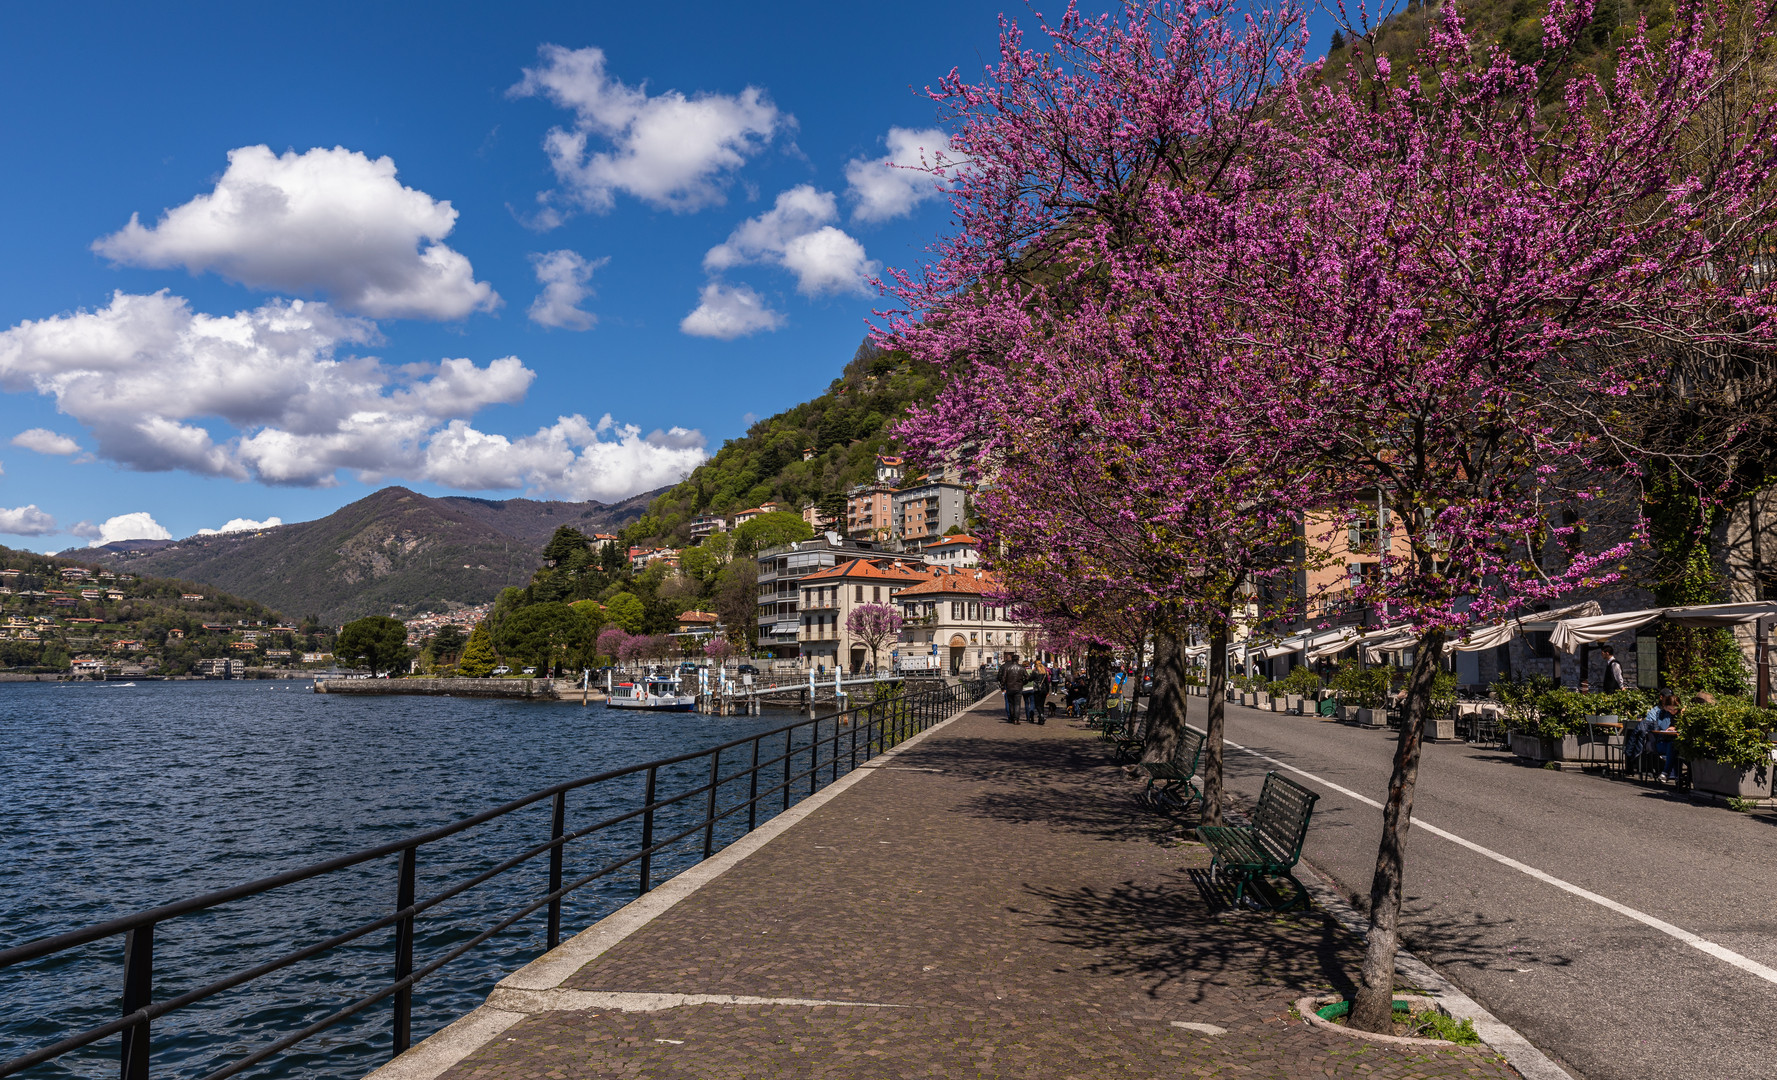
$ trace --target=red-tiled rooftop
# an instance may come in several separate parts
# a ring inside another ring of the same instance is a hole
[[[886,569],[864,559],[854,559],[804,577],[801,581],[845,579],[872,580],[897,583],[919,582],[928,579],[929,573],[892,563]]]
[[[897,596],[898,600],[912,596],[961,594],[980,595],[995,591],[999,588],[999,583],[989,571],[963,570],[950,573],[940,571],[918,585],[902,590]]]

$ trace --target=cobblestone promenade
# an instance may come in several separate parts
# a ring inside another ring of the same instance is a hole
[[[643,1012],[608,1009],[540,1013],[509,1028],[446,1073],[451,1080],[576,1080],[580,1078],[973,1077],[1504,1077],[1517,1075],[1486,1050],[1401,1050],[1317,1031],[1289,1018],[1292,1000],[1304,992],[1346,987],[1358,961],[1354,940],[1319,912],[1281,916],[1228,909],[1208,883],[1204,849],[1178,840],[1180,828],[1136,809],[1131,784],[1095,736],[1060,718],[1040,727],[999,723],[995,700],[933,734],[584,967],[564,985],[574,990],[854,1002],[861,1004],[694,1004]],[[1226,1029],[1206,1035],[1178,1023]]]

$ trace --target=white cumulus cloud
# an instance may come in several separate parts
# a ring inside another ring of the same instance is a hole
[[[478,432],[467,421],[487,406],[522,402],[536,375],[514,356],[479,365],[464,357],[395,367],[351,350],[378,340],[374,324],[336,313],[324,302],[276,301],[225,317],[194,312],[185,299],[162,292],[148,295],[116,293],[107,307],[18,324],[0,333],[0,390],[45,394],[95,437],[98,456],[141,472],[172,470],[290,485],[330,486],[344,469],[369,482],[396,475],[425,479],[470,491],[489,488],[485,464],[455,475],[443,466],[449,448],[469,439],[526,447],[570,439],[560,424],[515,441]],[[607,425],[597,439],[583,438],[575,455],[555,457],[562,469],[507,470],[504,479],[562,495],[594,487],[609,492],[626,485],[609,470],[590,482],[596,461],[627,461],[634,466],[623,496],[646,490],[662,475],[677,476],[689,453],[702,460],[702,435],[627,436],[628,428]]]
[[[775,264],[791,271],[797,278],[799,291],[811,296],[840,292],[869,293],[871,280],[881,267],[867,257],[862,244],[830,223],[838,218],[835,196],[804,183],[779,194],[772,208],[738,226],[723,243],[707,251],[703,266],[712,273],[747,263]]]
[[[49,455],[71,455],[79,452],[80,446],[74,439],[44,428],[32,428],[19,433],[11,441],[12,445]]]
[[[261,521],[244,518],[235,518],[228,521],[218,529],[203,528],[198,530],[198,535],[217,535],[237,532],[252,531],[257,531],[278,526],[283,523],[279,517],[273,516]]]
[[[699,432],[677,427],[644,435],[635,425],[619,425],[606,413],[595,426],[578,414],[560,417],[555,424],[518,440],[478,431],[458,420],[431,440],[426,452],[424,477],[468,490],[526,488],[554,493],[573,499],[615,500],[642,490],[678,482],[705,459],[705,439]]]
[[[154,540],[171,539],[171,534],[147,512],[133,512],[111,517],[98,525],[85,521],[79,522],[69,530],[72,534],[90,540],[89,547],[99,547],[112,542],[136,539],[150,539]]]
[[[938,129],[915,130],[892,126],[885,139],[889,154],[880,158],[857,158],[847,164],[845,172],[849,187],[848,194],[855,203],[852,215],[853,221],[880,222],[909,214],[919,204],[938,195],[943,189],[944,178],[935,174],[936,170],[950,171],[956,167],[948,136]]]
[[[718,282],[712,282],[701,288],[699,305],[681,321],[680,328],[683,333],[694,336],[731,340],[762,331],[775,330],[784,324],[784,316],[768,307],[763,297],[745,285],[731,287]]]
[[[730,174],[767,144],[774,133],[788,121],[756,86],[735,95],[700,93],[688,97],[675,89],[649,96],[645,88],[628,86],[608,74],[604,51],[593,47],[571,50],[554,44],[540,47],[541,64],[524,70],[524,78],[508,91],[514,97],[540,96],[576,114],[572,129],[554,127],[543,144],[559,181],[574,204],[593,211],[609,211],[619,191],[661,208],[685,212],[723,201],[722,187]],[[543,193],[540,225],[555,225],[562,219],[556,195]],[[607,148],[594,150],[593,139],[603,140]]]
[[[0,508],[0,534],[27,536],[39,536],[53,534],[59,530],[54,518],[41,510],[34,503],[26,506],[10,509]]]
[[[530,256],[538,282],[545,287],[530,307],[528,313],[531,319],[543,326],[584,331],[590,329],[597,321],[597,316],[580,308],[580,303],[593,294],[589,282],[593,272],[605,263],[605,259],[589,261],[574,251],[565,249],[544,253],[535,253]]]
[[[449,203],[398,183],[394,162],[339,147],[278,155],[262,144],[229,151],[229,165],[211,192],[164,212],[156,226],[144,227],[136,214],[122,230],[93,242],[93,250],[119,263],[154,268],[183,267],[194,273],[210,271],[253,288],[324,295],[343,310],[376,318],[458,319],[497,307],[500,299],[488,283],[475,281],[469,259],[441,242],[453,230],[459,213]]]

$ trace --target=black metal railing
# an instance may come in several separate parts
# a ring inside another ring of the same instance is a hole
[[[560,944],[564,897],[633,867],[636,896],[654,888],[661,859],[669,861],[667,878],[758,827],[762,806],[782,811],[879,754],[950,716],[985,693],[984,684],[967,682],[902,693],[832,715],[804,720],[706,749],[561,783],[439,828],[290,871],[0,950],[0,991],[10,975],[36,981],[65,968],[66,953],[109,938],[123,937],[120,1013],[116,1018],[59,1039],[0,1064],[2,1078],[119,1035],[122,1080],[146,1080],[150,1073],[151,1029],[159,1018],[392,927],[393,974],[386,984],[303,1026],[258,1045],[204,1074],[204,1080],[222,1080],[260,1064],[386,1000],[391,1002],[392,1053],[397,1056],[412,1043],[413,989],[420,981],[541,909],[547,909],[547,948]],[[155,936],[163,924],[394,856],[394,909],[389,913],[161,1000],[156,1000]],[[551,804],[549,837],[424,897],[418,895],[418,870],[424,848],[547,801]],[[549,882],[542,895],[526,897],[502,917],[420,963],[414,953],[421,915],[546,854]],[[567,796],[641,780],[640,803],[571,828]],[[583,874],[567,878],[566,857],[570,844],[596,836],[608,841],[616,831],[625,850]]]

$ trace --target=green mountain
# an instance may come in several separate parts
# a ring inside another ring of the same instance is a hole
[[[558,525],[568,524],[587,532],[615,532],[634,520],[657,493],[651,492],[614,504],[516,499],[498,501],[459,497],[432,498],[401,487],[388,487],[320,519],[255,531],[191,537],[174,542],[127,542],[91,552],[112,568],[180,576],[248,596],[297,617],[313,615],[329,627],[369,614],[407,615],[491,602],[503,588],[528,582],[543,546]]]
[[[281,623],[277,611],[197,583],[110,569],[92,558],[54,557],[0,547],[0,641],[0,669],[66,672],[75,656],[90,655],[117,664],[137,664],[173,674],[187,673],[201,658],[241,654],[229,648],[231,639],[245,628],[273,627]],[[279,645],[302,647],[305,635],[285,632]]]
[[[875,455],[893,451],[890,429],[912,403],[930,401],[938,388],[938,373],[930,365],[914,362],[900,354],[882,352],[865,343],[823,395],[752,425],[744,437],[727,441],[715,455],[683,481],[652,500],[645,514],[624,533],[630,543],[680,546],[689,540],[688,523],[705,514],[726,514],[772,500],[795,513],[810,501],[829,506],[851,486],[874,477]]]

